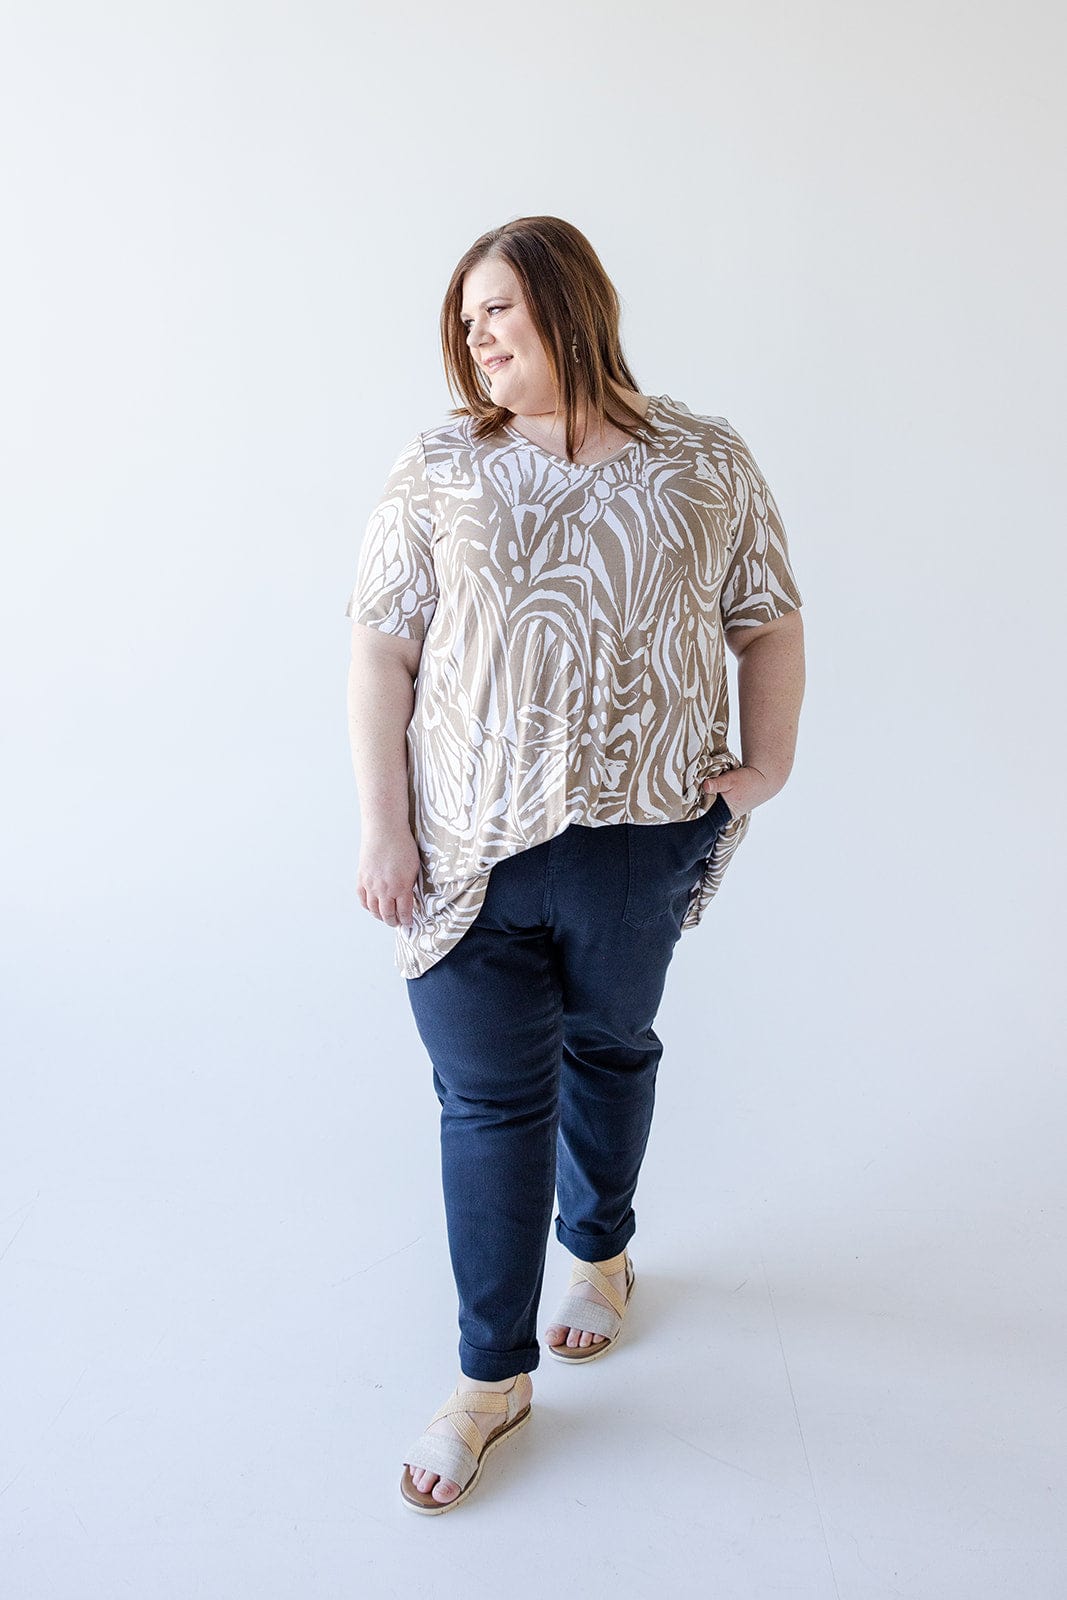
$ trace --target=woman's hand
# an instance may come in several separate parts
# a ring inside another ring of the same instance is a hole
[[[418,876],[420,856],[417,842],[408,824],[363,831],[357,874],[357,891],[362,904],[372,915],[394,927],[401,923],[408,930],[413,920],[413,890]]]
[[[702,784],[702,791],[713,795],[722,794],[733,818],[750,811],[776,794],[779,787],[753,766],[743,765],[737,768],[726,771],[713,778],[705,779]]]

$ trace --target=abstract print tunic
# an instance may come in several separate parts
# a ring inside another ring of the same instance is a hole
[[[345,617],[423,644],[407,734],[409,817],[421,856],[410,931],[396,927],[395,964],[405,978],[417,978],[457,943],[478,914],[494,864],[554,837],[571,825],[660,824],[694,819],[716,802],[700,783],[742,763],[727,745],[730,715],[724,629],[758,626],[802,606],[777,505],[745,442],[724,417],[698,415],[668,396],[653,396],[646,416],[655,440],[635,439],[603,462],[575,465],[531,442],[510,425],[485,441],[472,438],[473,417],[464,415],[414,437],[397,457],[367,525]],[[752,819],[744,812],[725,823],[692,887],[682,929],[698,925]]]

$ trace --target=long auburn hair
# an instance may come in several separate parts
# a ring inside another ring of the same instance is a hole
[[[556,387],[557,411],[565,416],[565,449],[567,460],[573,460],[581,399],[588,398],[589,422],[599,428],[607,421],[634,438],[653,438],[655,428],[609,386],[612,379],[637,392],[640,388],[623,355],[619,334],[620,298],[588,239],[573,225],[552,215],[516,218],[483,234],[467,250],[454,269],[441,310],[440,333],[448,390],[466,402],[448,415],[475,417],[472,433],[480,441],[500,430],[513,414],[490,398],[460,319],[464,279],[468,271],[489,256],[505,259],[519,278],[529,315],[542,341]]]

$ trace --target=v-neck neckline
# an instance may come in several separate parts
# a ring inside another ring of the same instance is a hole
[[[506,432],[516,440],[530,447],[559,465],[575,471],[591,471],[610,464],[620,459],[630,451],[646,442],[641,439],[631,439],[618,450],[609,456],[595,462],[578,462],[570,461],[530,439],[508,422],[503,425]],[[649,404],[642,420],[649,420],[661,397],[653,395],[649,397]]]

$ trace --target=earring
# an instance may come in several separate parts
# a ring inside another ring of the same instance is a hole
[[[577,343],[576,335],[572,337],[572,353],[575,360],[579,360],[579,351]]]

